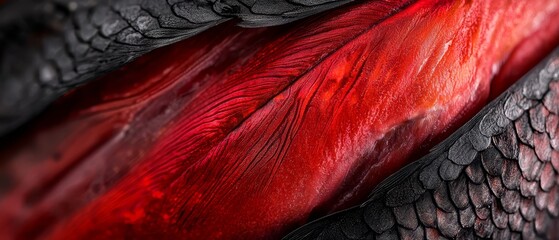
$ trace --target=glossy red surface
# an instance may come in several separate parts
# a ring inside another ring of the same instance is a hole
[[[412,2],[393,0],[368,2],[346,7],[292,25],[265,29],[242,29],[224,26],[175,45],[159,50],[112,74],[67,96],[53,107],[23,135],[1,151],[5,159],[1,169],[14,183],[0,200],[0,235],[5,237],[60,239],[116,238],[276,238],[314,217],[357,203],[365,198],[376,184],[408,162],[415,159],[478,111],[489,98],[492,78],[520,44],[539,31],[559,32],[559,4],[555,1],[445,1],[423,0]],[[503,76],[499,86],[508,86],[512,78]]]

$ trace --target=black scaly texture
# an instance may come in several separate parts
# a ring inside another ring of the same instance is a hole
[[[12,130],[40,111],[47,105],[65,92],[106,72],[114,69],[156,48],[167,45],[192,36],[221,23],[236,18],[238,25],[246,27],[260,27],[285,24],[344,4],[352,0],[219,0],[215,1],[205,0],[12,0],[0,6],[0,136]]]
[[[559,228],[559,135],[559,47],[552,54],[503,94],[486,107],[470,121],[426,156],[407,166],[387,179],[374,190],[368,201],[361,205],[311,222],[288,235],[284,239],[466,239],[484,238],[505,239],[558,239]]]

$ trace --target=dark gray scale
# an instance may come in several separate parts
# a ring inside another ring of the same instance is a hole
[[[418,226],[418,222],[417,215],[415,212],[414,206],[411,204],[407,204],[402,206],[393,208],[393,213],[395,217],[397,223],[401,226],[408,229],[413,230],[417,228]],[[409,216],[414,216],[412,217]]]
[[[474,162],[466,167],[465,171],[471,182],[478,184],[481,184],[485,179],[485,174],[482,168],[482,164],[481,161],[474,161]]]
[[[461,229],[462,228],[460,223],[459,220],[458,212],[456,210],[448,212],[439,209],[438,211],[437,209],[437,226],[439,230],[444,236],[452,238],[456,237],[459,233]]]
[[[484,150],[490,146],[491,142],[491,138],[488,137],[484,135],[480,132],[479,128],[472,128],[468,133],[467,135],[469,140],[472,145],[472,147],[476,150],[475,154],[480,151]],[[452,157],[452,153],[448,153],[451,155]]]
[[[478,209],[490,206],[493,200],[492,198],[492,194],[487,184],[486,183],[476,184],[470,183],[468,186],[468,193],[471,201],[476,210],[477,209]]]
[[[559,148],[559,142],[558,138],[559,132],[559,117],[553,113],[552,113],[548,115],[546,123],[546,131],[549,135],[550,139],[550,143],[553,149],[558,150]]]
[[[518,150],[519,152],[516,134],[513,126],[510,124],[504,128],[504,132],[498,135],[493,137],[494,144],[496,148],[500,151],[503,156],[508,159],[517,159],[518,155]]]
[[[556,227],[559,223],[559,188],[557,176],[559,172],[559,152],[553,150],[550,137],[556,134],[556,109],[549,103],[559,103],[559,65],[559,47],[550,56],[501,96],[491,103],[469,122],[428,154],[388,178],[373,191],[370,199],[360,206],[328,216],[304,226],[284,238],[287,239],[328,239],[328,237],[316,237],[317,232],[323,233],[348,217],[363,219],[371,230],[366,238],[395,237],[411,239],[415,236],[422,236],[428,239],[461,239],[484,238],[507,239],[533,239],[558,237]],[[356,224],[356,228],[363,232],[362,224]]]
[[[442,240],[449,239],[445,237],[437,230],[439,229],[433,228],[426,228],[425,235],[426,239],[432,240],[430,239],[437,240]]]
[[[473,229],[462,229],[456,237],[455,239],[460,240],[466,240],[473,239],[475,238],[475,234]]]
[[[559,88],[559,84],[556,82],[554,82],[550,84],[550,89],[552,90],[548,92],[544,98],[543,104],[548,110],[556,115],[559,115],[559,100],[557,100],[557,96],[558,94],[557,89]],[[554,75],[556,80],[558,75]]]
[[[488,185],[490,188],[493,194],[494,195],[499,198],[503,197],[503,193],[504,194],[506,189],[504,186],[500,177],[492,176],[488,175],[487,178]]]
[[[390,229],[376,236],[376,239],[379,240],[397,240],[399,239],[398,234],[398,232],[393,228]]]
[[[330,226],[330,227],[326,229],[317,236],[317,238],[336,239],[342,239],[347,237],[348,236],[344,235],[342,230],[338,222],[334,223]]]
[[[266,25],[277,25],[287,23],[295,20],[301,18],[301,16],[309,16],[317,13],[323,11],[325,7],[332,8],[339,6],[347,2],[348,1],[324,0],[303,0],[289,1],[267,0],[254,0],[250,1],[246,0],[219,0],[214,3],[213,8],[219,15],[240,17],[243,21],[240,25],[250,27]]]
[[[367,224],[365,223],[361,213],[356,211],[350,211],[346,217],[342,218],[339,225],[342,232],[347,238],[352,239],[360,239],[366,235],[371,230]]]
[[[467,177],[463,174],[455,181],[453,181],[449,183],[449,191],[452,201],[458,209],[464,209],[469,207],[469,200],[468,195],[463,193],[469,192],[468,191],[468,181]]]
[[[493,201],[491,209],[491,218],[495,226],[500,229],[506,229],[508,226],[508,215],[504,210],[500,202],[498,201]]]
[[[425,234],[424,229],[422,226],[418,226],[417,228],[412,230],[400,227],[398,228],[399,238],[400,239],[405,240],[424,239]]]
[[[478,208],[474,208],[475,214],[477,218],[478,219],[485,220],[490,218],[491,210],[489,206],[482,206]]]
[[[510,214],[515,213],[518,211],[520,200],[521,195],[520,195],[519,191],[511,190],[506,190],[500,199],[500,201],[504,211]]]
[[[13,1],[0,5],[0,101],[0,136],[19,126],[67,91],[93,79],[126,63],[154,49],[188,38],[226,21],[236,18],[238,25],[248,27],[260,27],[284,24],[316,14],[345,4],[353,0],[220,0],[216,1],[202,0],[108,0],[86,1],[64,0],[42,0],[36,1],[26,0]],[[37,39],[37,32],[47,36],[43,39]]]
[[[433,190],[434,189],[438,188],[442,180],[439,174],[438,175],[439,169],[439,167],[442,161],[447,159],[443,156],[434,160],[421,171],[419,175],[419,179],[425,189]],[[559,167],[559,163],[557,166]]]
[[[505,116],[510,120],[512,121],[516,120],[520,117],[521,117],[524,112],[522,108],[518,105],[520,101],[524,100],[523,99],[523,95],[519,92],[515,92],[510,94],[505,95],[504,112]]]
[[[496,230],[496,228],[491,219],[479,219],[479,218],[475,220],[474,227],[475,233],[477,237],[484,238],[488,238],[492,235],[494,230]]]
[[[454,163],[450,161],[443,161],[439,169],[439,174],[442,179],[446,181],[451,181],[456,179],[462,171],[464,167],[460,165]]]
[[[529,114],[530,118],[530,122],[533,129],[541,133],[545,132],[546,119],[549,114],[549,111],[545,108],[543,104],[539,104],[534,108],[530,109]]]
[[[503,166],[503,161],[504,161],[499,152],[496,148],[491,147],[481,152],[481,158],[482,164],[487,173],[493,176],[500,176],[502,172]],[[509,151],[518,151],[511,147],[507,147],[510,149],[511,148],[514,150],[506,150]]]
[[[446,184],[441,184],[439,188],[438,188],[434,191],[433,195],[435,202],[435,203],[438,207],[440,209],[446,212],[451,212],[455,211],[455,207],[453,203]]]
[[[514,190],[518,190],[520,186],[520,181],[518,180],[522,177],[522,173],[517,161],[507,159],[507,160],[504,161],[504,169],[502,177],[503,183],[507,189]]]
[[[394,226],[395,220],[393,215],[391,209],[386,206],[380,202],[374,202],[369,205],[365,208],[364,215],[365,221],[369,226],[372,230],[379,234],[390,229]]]
[[[531,181],[535,181],[539,175],[539,171],[540,171],[542,167],[542,163],[538,159],[534,150],[526,145],[521,144],[519,150],[520,148],[519,159],[520,159],[519,164],[522,174],[526,180]]]
[[[532,147],[534,146],[533,137],[533,131],[530,125],[529,121],[528,114],[524,113],[520,118],[515,121],[515,129],[520,141]]]
[[[436,225],[437,218],[436,211],[436,207],[434,203],[433,199],[430,193],[428,192],[427,192],[421,196],[415,203],[416,209],[417,214],[421,224],[424,226],[429,227],[435,227]],[[473,217],[473,213],[472,211],[472,215]]]
[[[385,204],[390,207],[398,207],[403,205],[412,203],[418,199],[425,191],[421,184],[417,180],[418,178],[416,173],[404,181],[400,188],[394,188],[389,190],[386,194],[386,200]]]
[[[478,150],[475,149],[468,135],[459,138],[456,143],[451,146],[449,150],[449,159],[454,163],[462,165],[467,165],[471,163],[474,159],[476,155]],[[478,143],[482,141],[473,140],[480,149],[486,144]],[[484,137],[480,137],[480,139],[485,139]]]
[[[534,80],[530,82],[524,82],[522,88],[522,92],[524,96],[528,99],[537,101],[541,100],[547,92],[550,86],[550,82],[553,80],[555,81],[558,79],[554,79],[555,73],[557,66],[549,65],[549,69],[546,69],[542,71],[528,73],[528,77]]]
[[[468,206],[468,207],[464,209],[459,211],[459,217],[462,228],[472,228],[474,225],[476,217],[474,212],[470,206]]]
[[[494,231],[492,235],[492,239],[511,239],[511,231],[507,228],[503,229],[498,229]]]
[[[496,104],[495,107],[489,108],[488,111],[483,117],[480,122],[479,128],[481,133],[486,136],[489,137],[495,136],[503,132],[504,128],[498,123],[502,123],[506,122],[506,117],[500,113],[500,109],[499,109]]]

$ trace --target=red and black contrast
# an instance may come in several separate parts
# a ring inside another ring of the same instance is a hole
[[[0,8],[0,135],[0,239],[277,239],[287,235],[286,239],[483,238],[554,238],[559,195],[557,136],[558,71],[559,3],[555,0],[508,1],[399,0],[341,1],[317,0],[165,0],[105,0],[95,1],[46,0],[40,1],[5,1]]]
[[[559,231],[555,228],[559,223],[559,146],[556,136],[559,125],[559,48],[551,56],[479,113],[468,123],[435,148],[426,156],[399,171],[379,185],[364,204],[324,218],[309,224],[289,235],[286,239],[437,239],[442,237],[461,239],[490,238],[497,239],[555,239],[559,237]]]

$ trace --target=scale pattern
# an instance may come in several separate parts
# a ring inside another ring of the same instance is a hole
[[[407,166],[387,179],[374,190],[368,201],[361,205],[326,217],[306,225],[288,235],[284,239],[444,239],[448,238],[465,239],[485,238],[504,239],[558,239],[558,230],[554,227],[559,225],[559,47],[545,60],[506,92],[486,107],[467,124],[434,149],[426,156]]]
[[[351,0],[220,0],[216,1],[202,0],[102,0],[95,1],[53,0],[33,1],[23,0],[6,3],[0,10],[0,71],[0,136],[18,126],[65,92],[106,72],[114,69],[156,48],[187,38],[233,18],[237,18],[237,24],[246,27],[259,27],[284,24],[345,4]]]

